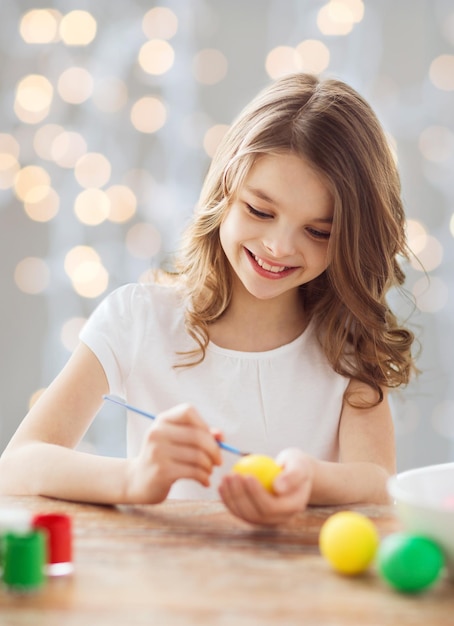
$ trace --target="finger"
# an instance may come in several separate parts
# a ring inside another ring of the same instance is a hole
[[[171,445],[179,448],[177,455],[182,453],[181,448],[190,448],[203,453],[209,466],[222,464],[222,458],[219,447],[210,432],[193,425],[185,425],[168,421],[164,418],[150,430],[150,440],[162,443],[166,441]]]
[[[229,476],[224,478],[220,491],[222,497],[226,505],[230,511],[247,522],[255,524],[266,524],[267,522],[263,509],[258,503],[264,491],[265,496],[272,498],[272,496],[266,492],[261,484],[254,477],[248,476]]]
[[[172,426],[181,430],[172,430],[171,432],[177,442],[201,447],[206,450],[211,459],[211,463],[218,465],[222,465],[222,456],[212,430],[207,425],[193,406],[186,404],[181,404],[159,415],[155,425],[159,428],[161,425]],[[222,438],[220,431],[213,431],[216,435]]]

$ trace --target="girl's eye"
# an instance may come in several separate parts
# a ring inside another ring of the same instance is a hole
[[[313,238],[321,240],[328,240],[330,237],[330,232],[319,231],[319,230],[311,228],[307,229],[309,233]]]
[[[262,219],[267,219],[272,217],[272,216],[268,214],[258,210],[248,204],[246,204],[247,209],[249,213],[255,217]]]

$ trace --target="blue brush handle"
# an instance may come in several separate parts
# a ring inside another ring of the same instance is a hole
[[[103,399],[111,402],[121,406],[131,411],[153,420],[156,419],[156,416],[148,412],[142,410],[134,406],[127,403],[121,399],[113,396],[107,395],[103,395]],[[240,456],[244,456],[247,454],[232,446],[221,441],[216,440],[216,441],[220,448]]]

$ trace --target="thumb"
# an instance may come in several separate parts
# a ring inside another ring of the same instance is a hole
[[[312,474],[312,466],[309,457],[301,451],[297,449],[286,449],[279,454],[276,460],[283,468],[282,472],[277,476],[273,484],[273,488],[276,493],[282,495],[289,493],[299,488]]]

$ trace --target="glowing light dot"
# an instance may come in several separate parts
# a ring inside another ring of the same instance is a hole
[[[46,160],[53,160],[51,148],[53,140],[60,135],[64,130],[62,126],[55,124],[45,124],[36,131],[33,140],[33,146],[38,156]]]
[[[80,67],[71,67],[64,71],[60,76],[58,80],[57,89],[60,96],[64,101],[73,104],[79,104],[87,100],[92,95],[94,83],[92,75],[84,68]]]
[[[406,232],[408,245],[414,254],[419,254],[420,251],[423,250],[427,243],[427,237],[428,235],[426,229],[423,224],[418,221],[414,220],[407,220],[406,225]]]
[[[422,154],[427,160],[435,162],[443,162],[450,158],[454,151],[454,133],[450,131],[447,127],[439,126],[430,126],[421,132],[419,139],[419,148]]]
[[[317,17],[317,25],[320,31],[325,35],[346,35],[351,32],[356,18],[354,13],[347,3],[339,0],[332,0],[320,8]]]
[[[71,280],[74,290],[80,295],[84,297],[96,297],[105,291],[108,285],[108,273],[102,263],[98,253],[94,249],[89,246],[80,245],[69,250],[65,257],[64,266],[65,271]],[[75,326],[78,323],[74,322]]]
[[[152,96],[146,96],[136,101],[131,110],[131,121],[134,127],[139,131],[145,133],[152,133],[157,131],[165,124],[166,118],[166,109],[163,103],[158,99]]]
[[[15,156],[11,154],[7,153],[0,153],[0,189],[8,189],[13,187],[15,181],[18,173],[20,169],[20,166]]]
[[[159,232],[152,224],[146,223],[138,223],[131,227],[128,232],[126,238],[126,246],[130,254],[136,258],[145,259],[149,259],[156,255],[159,251],[161,246],[161,236]]]
[[[7,133],[0,133],[0,153],[7,153],[16,158],[17,159],[19,158],[20,150],[20,145],[15,137]]]
[[[74,131],[64,131],[55,137],[50,146],[50,154],[55,163],[61,167],[68,168],[74,168],[79,160],[87,151],[87,145],[85,139],[78,133]]]
[[[15,268],[14,279],[17,286],[22,292],[33,295],[41,293],[48,287],[50,280],[50,272],[47,264],[43,259],[35,257],[27,257],[20,261]]]
[[[21,36],[26,43],[31,44],[44,44],[54,42],[58,40],[58,28],[61,15],[58,11],[47,9],[33,9],[24,14],[21,19],[19,28]]]
[[[330,54],[329,50],[325,44],[318,40],[309,39],[302,42],[296,47],[297,61],[298,67],[301,71],[313,73],[317,74],[323,72],[328,67],[330,59]]]
[[[151,39],[156,38],[167,40],[172,38],[176,34],[178,27],[178,20],[176,15],[171,9],[164,7],[156,7],[149,10],[144,16],[142,22],[142,28],[146,36]]]
[[[53,98],[53,88],[49,80],[44,76],[35,74],[31,74],[22,79],[17,86],[14,107],[15,115],[22,121],[26,123],[37,123],[41,121],[48,115],[50,106]]]
[[[72,275],[72,284],[74,289],[80,296],[88,298],[95,298],[105,292],[108,286],[109,278],[108,272],[101,263],[87,261],[79,265]]]
[[[205,134],[203,141],[203,146],[205,150],[209,157],[213,157],[219,144],[227,131],[229,127],[228,125],[218,124],[219,125],[212,126]]]
[[[80,193],[76,198],[74,205],[74,212],[81,223],[92,226],[98,225],[108,218],[110,210],[110,202],[106,193],[102,190],[95,188],[89,188]]]
[[[81,186],[87,188],[98,188],[103,186],[109,181],[111,174],[111,165],[108,159],[101,153],[87,153],[80,158],[75,165],[74,172],[76,179]]]
[[[205,49],[200,51],[195,55],[193,63],[193,72],[197,81],[203,84],[211,85],[219,83],[226,75],[228,66],[227,60],[224,54],[220,51],[216,49]]]
[[[146,73],[154,75],[161,75],[168,71],[172,66],[174,62],[174,51],[172,47],[167,41],[159,39],[153,39],[143,44],[139,52],[138,60],[141,67]]]
[[[443,309],[448,301],[449,293],[448,285],[439,277],[431,277],[428,279],[424,277],[416,282],[413,287],[412,292],[419,310],[430,313],[434,313]]]
[[[454,55],[444,54],[434,59],[430,65],[429,74],[430,79],[434,85],[436,87],[441,90],[448,91],[454,91]]]
[[[298,60],[294,48],[287,46],[277,46],[268,53],[265,62],[265,68],[268,75],[273,79],[277,79],[286,74],[296,72],[298,68],[297,65]]]
[[[425,245],[418,253],[418,259],[411,259],[411,264],[416,270],[429,272],[434,270],[441,264],[443,257],[443,247],[439,240],[430,235],[427,235]]]
[[[56,216],[59,210],[60,199],[58,193],[52,188],[45,185],[34,187],[32,191],[27,195],[27,199],[24,203],[24,208],[28,217],[34,221],[39,222],[48,222]]]
[[[77,347],[79,341],[78,337],[81,330],[87,321],[86,318],[80,317],[75,317],[66,321],[63,326],[61,330],[60,337],[62,344],[70,353]]]
[[[135,195],[129,187],[122,185],[114,185],[107,189],[106,192],[110,202],[110,208],[108,218],[111,221],[117,223],[122,223],[127,221],[133,217],[136,211],[137,204],[137,200]]]
[[[69,46],[84,46],[89,44],[95,39],[97,28],[97,24],[95,19],[89,12],[81,10],[74,10],[66,14],[62,19],[60,23],[60,34],[64,43]]]
[[[79,245],[68,251],[65,257],[64,264],[64,268],[67,275],[72,278],[75,271],[80,264],[87,262],[100,263],[101,261],[99,254],[91,246]]]
[[[48,188],[50,185],[50,177],[47,171],[43,168],[39,166],[26,166],[17,173],[14,184],[14,190],[18,198],[23,201],[27,201],[27,196],[33,193],[34,188],[43,186]]]

